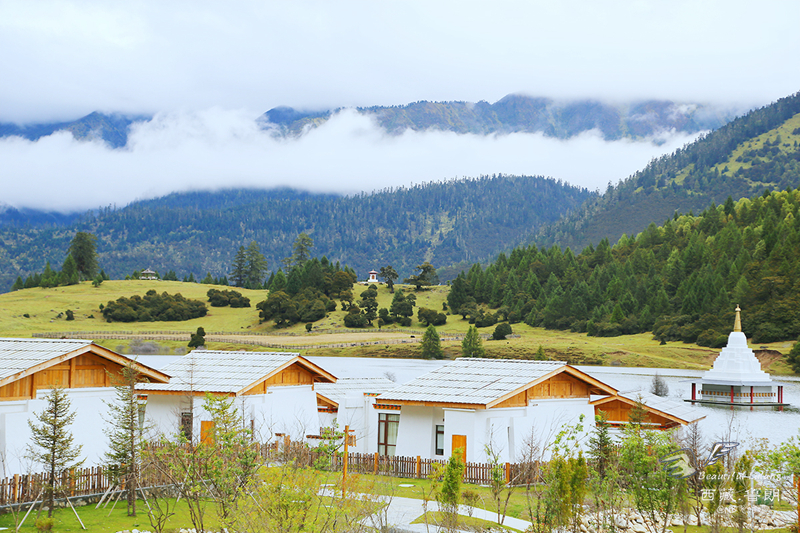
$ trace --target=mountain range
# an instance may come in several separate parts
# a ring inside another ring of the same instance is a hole
[[[617,104],[595,100],[554,100],[548,98],[511,94],[492,104],[482,101],[476,103],[455,101],[441,102],[423,101],[397,106],[356,107],[357,112],[374,118],[378,125],[391,134],[399,134],[406,130],[434,130],[483,135],[517,133],[540,133],[548,137],[566,139],[591,130],[599,131],[606,140],[656,138],[666,132],[694,133],[716,129],[737,115],[741,110],[692,102],[676,102],[665,100],[647,100]],[[102,139],[110,148],[121,148],[127,145],[131,124],[153,120],[151,115],[94,112],[75,121],[28,124],[0,123],[0,137],[17,136],[32,140],[67,130],[78,140]],[[308,129],[322,125],[342,108],[317,111],[305,111],[282,106],[270,110],[256,119],[261,128],[282,136],[299,136]]]
[[[680,212],[703,211],[710,203],[758,195],[765,189],[783,189],[800,185],[800,92],[736,118],[670,155],[663,156],[600,195],[550,178],[538,176],[494,176],[430,183],[350,196],[320,195],[284,189],[266,191],[236,190],[183,193],[135,203],[123,208],[104,208],[72,218],[10,208],[0,211],[0,288],[9,289],[16,276],[42,270],[47,259],[58,269],[75,230],[97,234],[100,263],[113,278],[145,268],[202,276],[209,271],[214,277],[227,274],[237,249],[255,240],[268,259],[271,271],[280,267],[299,232],[308,233],[314,241],[314,254],[347,264],[360,273],[392,264],[404,278],[413,272],[415,266],[426,260],[440,268],[440,277],[445,281],[476,262],[487,262],[501,252],[525,243],[566,246],[576,251],[607,238],[613,243],[623,234],[633,235]],[[325,113],[313,118],[285,109],[266,113],[277,134],[290,134],[301,121],[325,121]],[[385,109],[407,112],[408,106]]]

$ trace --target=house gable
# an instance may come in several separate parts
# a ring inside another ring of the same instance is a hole
[[[566,365],[488,404],[487,408],[523,407],[528,405],[531,400],[549,399],[589,398],[593,394],[616,394],[617,390],[572,367]]]
[[[262,394],[266,393],[268,388],[278,386],[312,385],[318,382],[335,382],[336,378],[312,363],[302,358],[298,357],[296,360],[292,361],[269,373],[262,379],[244,388],[239,394],[245,395]]]
[[[624,397],[618,396],[612,396],[593,402],[596,415],[600,415],[601,411],[605,413],[608,423],[616,427],[629,424],[629,416],[631,411],[634,407],[636,402]],[[642,424],[646,427],[657,429],[669,429],[690,422],[681,419],[675,416],[652,408],[643,404],[646,414]]]
[[[160,384],[168,382],[170,376],[136,363],[129,359],[104,348],[90,343],[76,350],[54,357],[8,377],[0,381],[0,401],[6,401],[36,398],[36,391],[40,389],[50,389],[54,387],[62,387],[67,389],[97,387],[107,387],[115,384],[113,377],[119,375],[123,367],[131,362],[144,378]]]

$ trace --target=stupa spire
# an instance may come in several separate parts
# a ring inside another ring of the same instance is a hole
[[[739,308],[738,304],[735,310],[735,321],[733,331],[736,332],[741,332],[742,330],[740,313],[741,311],[740,306]]]

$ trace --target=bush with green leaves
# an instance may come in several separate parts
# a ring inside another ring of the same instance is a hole
[[[129,298],[123,296],[115,301],[110,301],[102,310],[103,317],[109,322],[130,322],[169,321],[183,321],[201,317],[206,315],[208,310],[205,303],[183,297],[180,293],[173,295],[164,292],[160,295],[152,288],[143,297],[136,295]]]
[[[506,321],[497,325],[492,335],[492,340],[504,340],[507,336],[512,334],[512,328]]]
[[[231,290],[226,290],[210,289],[207,293],[211,307],[222,307],[229,306],[233,308],[243,308],[250,307],[250,300],[237,291]]]

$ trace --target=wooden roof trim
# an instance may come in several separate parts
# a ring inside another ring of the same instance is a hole
[[[204,397],[207,393],[216,396],[236,397],[237,395],[231,392],[198,390],[192,391],[159,390],[140,389],[136,388],[137,394],[144,396],[156,395],[175,396],[181,396]]]
[[[77,349],[32,366],[24,370],[0,380],[0,386],[3,386],[51,367],[65,362],[85,354],[90,353],[126,367],[128,363],[132,363],[133,367],[143,375],[156,382],[161,383],[168,383],[170,379],[169,375],[141,364],[132,359],[126,357],[101,346],[97,345],[92,342],[82,346]]]
[[[249,385],[245,387],[236,393],[237,396],[243,394],[286,369],[295,364],[299,364],[308,370],[326,379],[331,383],[335,383],[337,378],[317,365],[299,355],[297,355],[274,370],[268,373]]]
[[[376,402],[384,405],[388,404],[397,405],[422,406],[432,407],[453,408],[480,409],[486,409],[486,405],[482,404],[446,402],[434,401],[408,400],[389,399],[382,401],[379,396]]]
[[[642,406],[648,411],[668,419],[681,425],[688,424],[695,421],[685,420],[665,412],[642,403]],[[625,397],[617,395],[607,397],[596,400],[589,403],[597,407],[612,401],[617,400],[632,406],[638,403],[634,400],[631,400]],[[706,417],[704,415],[703,417],[696,419],[696,421]]]
[[[339,405],[338,402],[326,397],[318,392],[316,392],[317,404],[319,406],[321,405],[337,409]]]
[[[552,378],[561,373],[566,373],[594,387],[602,390],[609,394],[616,394],[617,390],[610,386],[567,364],[565,364],[560,367],[555,369],[531,382],[503,395],[498,398],[487,403],[485,408],[491,408],[539,384]]]

